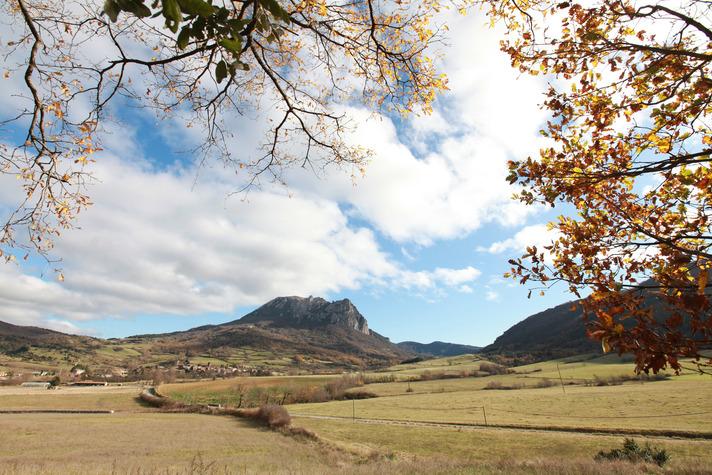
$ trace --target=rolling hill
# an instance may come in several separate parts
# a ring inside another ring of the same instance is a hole
[[[84,336],[68,335],[60,332],[33,326],[20,326],[0,321],[0,353],[12,355],[21,355],[27,352],[32,348],[64,350],[74,353],[87,353],[101,346],[101,340]]]
[[[601,352],[600,342],[587,338],[583,314],[579,300],[568,302],[530,316],[508,329],[491,344],[484,348],[482,352],[489,355],[504,355],[513,356],[516,361],[538,361],[586,353],[594,353]],[[653,316],[657,321],[662,322],[670,315],[666,304],[652,291],[646,289],[642,306],[652,308]],[[633,320],[623,321],[624,326],[633,325]],[[690,331],[689,326],[683,326],[682,331]]]
[[[410,341],[405,341],[397,344],[398,346],[407,351],[415,353],[419,355],[428,356],[434,356],[439,357],[478,353],[483,348],[468,345],[458,344],[436,341],[427,344]]]
[[[482,349],[482,353],[490,355],[495,354],[509,355],[523,359],[544,360],[585,353],[600,351],[600,343],[587,338],[582,311],[575,301],[565,303],[530,316],[508,329],[491,344]]]

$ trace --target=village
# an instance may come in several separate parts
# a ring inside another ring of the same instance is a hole
[[[128,367],[108,366],[91,367],[82,363],[76,363],[69,370],[61,369],[55,369],[0,371],[0,386],[7,385],[19,385],[28,388],[53,389],[63,385],[70,386],[106,386],[110,384],[118,384],[130,382],[147,382],[153,384],[167,383],[179,380],[192,380],[226,378],[242,376],[276,376],[283,375],[267,368],[245,365],[215,365],[208,362],[204,364],[192,362],[188,359],[180,359],[154,365]]]

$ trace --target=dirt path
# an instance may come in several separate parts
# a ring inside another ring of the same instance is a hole
[[[445,422],[406,420],[361,418],[357,417],[313,415],[292,413],[292,417],[318,419],[350,421],[366,424],[378,424],[421,427],[456,428],[460,430],[476,430],[487,429],[540,432],[570,432],[593,435],[627,435],[664,438],[695,439],[712,440],[712,432],[697,432],[670,430],[624,429],[580,427],[542,426],[513,425],[505,424],[489,424],[489,425],[469,423]]]

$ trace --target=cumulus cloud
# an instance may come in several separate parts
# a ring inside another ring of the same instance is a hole
[[[467,284],[474,282],[481,274],[479,270],[469,266],[461,269],[443,268],[437,268],[432,271],[417,271],[401,270],[397,275],[395,281],[401,288],[422,290],[444,288],[452,288],[458,291],[467,293],[473,290]]]
[[[230,313],[238,306],[259,304],[277,295],[328,294],[369,285],[389,285],[393,282],[404,288],[434,289],[456,287],[477,277],[480,272],[471,267],[460,269],[437,268],[433,271],[414,272],[405,269],[384,252],[370,228],[352,226],[336,202],[323,199],[266,191],[250,194],[248,200],[226,198],[230,189],[226,184],[211,182],[191,187],[194,174],[190,171],[155,171],[105,155],[96,166],[95,173],[101,184],[91,189],[96,204],[81,216],[81,229],[68,230],[57,242],[56,253],[64,259],[65,281],[61,282],[26,274],[21,266],[0,265],[0,319],[22,324],[37,324],[77,332],[70,322],[143,314],[187,315],[208,312]]]
[[[398,243],[406,260],[413,261],[408,249],[432,245],[441,240],[463,237],[489,223],[521,227],[533,210],[509,199],[513,190],[505,184],[507,160],[535,153],[540,143],[537,132],[545,118],[535,103],[544,86],[534,78],[519,78],[498,48],[498,32],[486,29],[482,16],[451,17],[451,45],[443,65],[450,78],[450,93],[437,103],[434,115],[398,121],[354,107],[345,109],[354,127],[349,139],[375,151],[364,178],[354,181],[344,170],[329,169],[316,178],[310,171],[296,170],[286,176],[290,192],[268,187],[244,197],[225,198],[236,188],[233,176],[218,169],[203,169],[197,182],[195,168],[171,169],[148,164],[140,152],[141,129],[110,130],[105,137],[105,149],[94,169],[99,182],[89,190],[95,205],[81,216],[79,229],[68,231],[57,242],[56,255],[63,257],[66,280],[62,284],[12,266],[0,266],[0,319],[21,323],[37,323],[69,329],[73,322],[141,314],[197,314],[207,312],[231,313],[237,306],[259,304],[279,294],[330,294],[371,285],[422,292],[471,292],[481,272],[470,266],[457,269],[438,267],[431,270],[409,269],[381,248],[384,237]],[[230,123],[240,132],[235,139],[236,154],[255,155],[269,110],[259,114]],[[162,123],[160,133],[171,144],[185,149],[201,139],[199,130],[179,128],[176,121]],[[524,228],[511,239],[488,247],[494,254],[517,246]],[[13,198],[0,182],[0,214]]]
[[[427,246],[441,240],[463,237],[487,224],[496,223],[507,226],[522,226],[535,209],[510,199],[515,189],[506,184],[508,160],[535,155],[543,143],[539,131],[546,119],[546,113],[536,105],[545,87],[543,80],[521,75],[512,68],[506,55],[499,50],[501,31],[488,29],[481,15],[462,16],[448,13],[451,48],[447,49],[441,68],[448,73],[450,90],[439,99],[431,116],[417,116],[396,122],[387,117],[355,108],[345,109],[353,127],[350,141],[369,147],[374,154],[364,177],[354,181],[340,170],[333,170],[319,179],[306,172],[287,177],[292,186],[347,204],[353,208],[353,214],[366,221],[389,238],[401,243],[414,243]]]
[[[545,251],[545,258],[548,254],[543,247],[550,245],[559,238],[560,234],[557,230],[548,228],[546,224],[539,224],[524,227],[512,237],[505,240],[492,243],[489,247],[480,247],[478,250],[496,254],[500,254],[505,252],[520,253],[524,252],[528,246],[536,246],[540,251]]]

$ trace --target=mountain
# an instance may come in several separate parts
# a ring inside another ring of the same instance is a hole
[[[358,368],[388,366],[414,356],[412,352],[399,347],[386,338],[369,329],[367,320],[348,299],[330,302],[318,297],[278,297],[237,320],[218,325],[207,325],[184,331],[162,334],[138,335],[126,338],[106,340],[95,338],[73,336],[35,327],[21,327],[0,322],[0,353],[23,361],[42,362],[53,360],[59,365],[71,360],[99,366],[115,366],[138,365],[146,367],[170,364],[178,359],[193,359],[219,365],[247,365],[267,370],[284,371],[293,367],[297,369]]]
[[[238,320],[224,325],[258,323],[268,323],[272,326],[287,328],[312,328],[326,327],[333,325],[354,330],[365,335],[371,335],[366,319],[359,312],[350,300],[346,299],[331,302],[319,297],[278,297]]]
[[[33,326],[20,326],[0,321],[0,353],[19,355],[26,352],[32,347],[40,349],[56,349],[65,350],[73,352],[85,352],[90,351],[100,345],[100,341],[93,338],[83,336],[69,335],[60,332]]]
[[[436,341],[427,344],[410,341],[406,341],[396,344],[401,348],[410,352],[425,356],[455,356],[465,354],[470,354],[477,353],[483,348],[468,345],[458,344]]]
[[[587,338],[583,312],[578,299],[530,316],[507,330],[492,343],[483,349],[482,353],[493,355],[497,354],[511,356],[521,361],[532,360],[542,360],[588,353],[601,352],[601,343]],[[654,291],[644,290],[642,306],[652,308],[653,317],[661,323],[670,315],[667,306]],[[629,320],[622,323],[627,327],[635,323]],[[644,281],[643,285],[652,285],[655,281]],[[690,331],[688,326],[682,326],[683,332]]]
[[[565,303],[530,316],[508,329],[491,344],[482,349],[482,353],[489,354],[528,355],[533,359],[542,360],[593,352],[600,351],[600,343],[589,339],[586,334],[582,311],[576,301]]]

